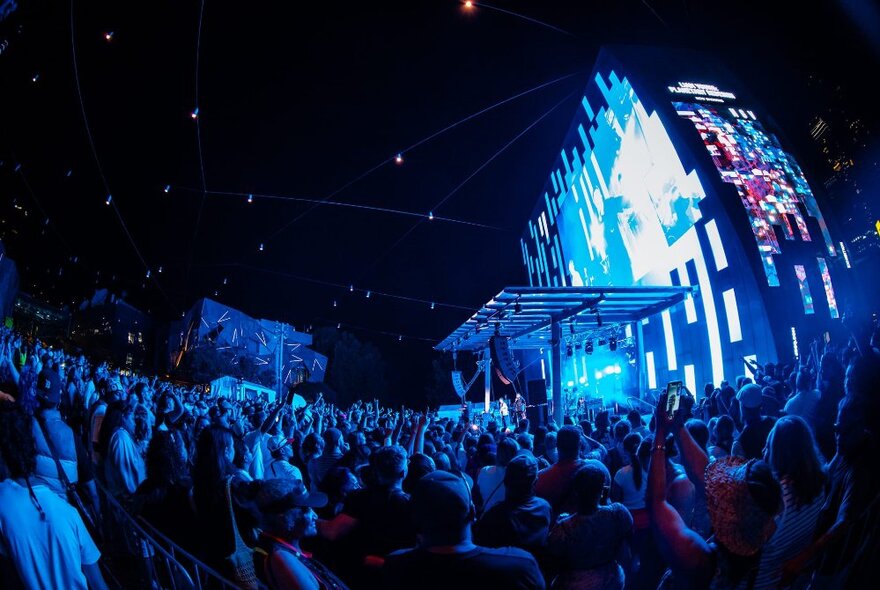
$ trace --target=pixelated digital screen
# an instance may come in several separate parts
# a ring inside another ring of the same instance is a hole
[[[818,263],[819,269],[822,277],[824,290],[825,292],[830,314],[832,318],[839,318],[839,311],[831,280],[829,269],[826,261],[824,258],[818,257]]]
[[[805,314],[814,314],[814,307],[809,285],[807,281],[807,277],[805,267],[802,265],[795,265],[794,267],[803,303]]]
[[[776,137],[766,132],[752,112],[728,107],[718,107],[686,102],[674,102],[673,105],[680,116],[689,120],[694,124],[724,182],[733,184],[748,214],[769,286],[779,286],[779,276],[773,256],[782,252],[774,226],[779,227],[785,240],[813,241],[806,223],[806,216],[816,218],[829,255],[836,255],[835,248],[816,200],[800,168],[791,155],[784,151]]]
[[[683,236],[701,216],[697,203],[706,195],[695,172],[685,172],[670,138],[657,114],[647,112],[627,80],[620,81],[612,72],[608,85],[597,79],[608,106],[599,111],[589,131],[589,141],[582,127],[584,152],[576,153],[571,175],[567,175],[564,198],[559,202],[556,220],[565,267],[563,273],[569,285],[612,285],[625,286],[638,284],[659,267],[665,266],[663,277],[648,283],[668,283],[668,273],[672,256],[670,246]]]

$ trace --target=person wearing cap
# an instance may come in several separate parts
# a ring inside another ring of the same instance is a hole
[[[313,509],[325,506],[329,499],[321,492],[308,492],[301,481],[288,479],[270,479],[261,482],[253,503],[256,509],[255,516],[261,530],[255,548],[255,569],[263,581],[273,590],[330,589],[345,590],[346,585],[326,567],[303,550],[300,544],[302,539],[317,535],[317,516]]]
[[[535,487],[538,476],[538,461],[529,453],[523,453],[513,458],[508,464],[504,473],[505,495],[503,501],[494,505],[474,524],[474,540],[481,545],[492,547],[512,546],[521,548],[533,554],[541,552],[545,546],[551,522],[551,508],[547,501],[535,496]]]
[[[708,541],[689,528],[679,514],[666,500],[666,444],[655,444],[651,451],[646,502],[657,546],[670,566],[672,579],[676,585],[694,588],[730,588],[753,587],[759,572],[760,556],[763,548],[776,530],[775,516],[782,507],[781,492],[769,466],[763,461],[732,456],[719,459],[710,464],[707,456],[684,426],[683,412],[677,410],[671,418],[667,413],[665,393],[660,398],[655,414],[656,441],[664,441],[668,433],[673,433],[681,450],[682,462],[691,481],[704,490],[714,535]]]
[[[277,435],[270,438],[267,443],[267,448],[271,456],[271,460],[265,469],[265,476],[268,478],[283,478],[294,479],[302,481],[302,474],[299,468],[289,462],[294,453],[290,440],[281,435]]]
[[[68,482],[85,491],[83,498],[96,513],[100,505],[91,462],[81,440],[64,421],[58,408],[61,400],[61,378],[57,373],[45,367],[38,376],[36,391],[39,406],[32,419],[33,430],[36,447],[36,464],[34,480],[53,490],[61,499],[68,501],[67,486],[61,479],[60,468]]]
[[[761,386],[749,383],[743,386],[737,394],[744,425],[732,448],[732,454],[747,459],[758,459],[762,457],[764,448],[767,438],[775,423],[774,418],[763,415],[762,411],[763,399],[763,392]]]
[[[450,588],[471,589],[501,588],[510,589],[545,589],[544,578],[533,556],[518,548],[490,548],[477,545],[472,541],[471,528],[475,515],[470,489],[463,478],[444,471],[435,471],[424,476],[415,487],[412,497],[413,516],[419,531],[419,540],[416,547],[394,552],[387,557],[383,569],[386,589],[446,590]]]

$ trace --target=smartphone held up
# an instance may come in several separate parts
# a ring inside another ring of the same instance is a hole
[[[681,400],[682,381],[670,381],[667,386],[666,391],[667,395],[666,404],[666,412],[669,419],[673,419],[680,406]]]

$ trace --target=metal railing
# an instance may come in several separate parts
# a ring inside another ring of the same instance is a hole
[[[104,509],[103,516],[103,529],[105,533],[104,561],[111,578],[118,586],[126,588],[142,588],[152,590],[239,590],[239,586],[226,578],[184,550],[141,517],[135,518],[106,489],[101,483],[96,481]]]

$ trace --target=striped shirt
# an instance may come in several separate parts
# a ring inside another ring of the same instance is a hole
[[[763,548],[758,575],[753,590],[769,590],[777,588],[784,563],[794,557],[809,545],[812,540],[821,508],[824,502],[824,493],[818,494],[811,503],[796,507],[796,498],[790,481],[783,479],[780,483],[783,493],[784,510],[777,518],[777,530]]]

